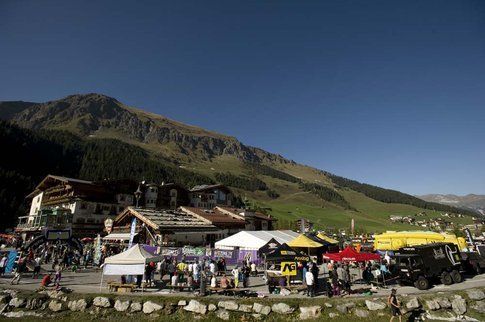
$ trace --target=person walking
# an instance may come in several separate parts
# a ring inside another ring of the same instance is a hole
[[[388,298],[388,305],[390,306],[391,310],[391,315],[390,322],[392,322],[396,316],[398,317],[399,321],[400,322],[402,321],[402,314],[400,308],[400,303],[397,298],[396,293],[396,289],[392,289],[390,294]]]
[[[58,289],[60,288],[60,283],[62,276],[62,266],[59,264],[58,263],[55,267],[55,273],[54,282],[53,282],[57,290]]]
[[[307,287],[307,296],[310,297],[314,297],[315,295],[314,285],[315,281],[314,278],[314,274],[310,271],[312,270],[307,270],[305,274],[305,280]]]

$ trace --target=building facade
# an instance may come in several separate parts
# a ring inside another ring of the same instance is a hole
[[[189,192],[190,198],[190,206],[193,207],[207,209],[211,209],[219,205],[226,206],[231,206],[233,202],[233,194],[231,190],[227,187],[218,183],[217,185],[201,185],[193,187]]]
[[[15,231],[26,235],[38,233],[44,229],[62,228],[71,229],[74,236],[92,236],[103,231],[104,221],[108,218],[114,219],[125,207],[133,205],[134,199],[133,192],[136,187],[136,183],[128,180],[94,182],[59,176],[48,175],[36,188],[27,198],[32,200],[30,209],[27,216],[20,217]],[[70,212],[70,216],[65,215]]]

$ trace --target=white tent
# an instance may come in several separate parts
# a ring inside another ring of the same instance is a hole
[[[153,255],[147,251],[139,244],[135,244],[129,249],[123,252],[105,259],[103,269],[103,275],[140,275],[144,273],[146,263],[153,262],[157,262],[163,260],[163,257],[159,255]]]
[[[232,250],[238,248],[241,250],[258,250],[267,243],[273,238],[280,243],[287,243],[292,240],[296,238],[299,234],[293,231],[289,230],[277,230],[273,231],[242,231],[226,238],[215,243],[215,249],[223,249]]]

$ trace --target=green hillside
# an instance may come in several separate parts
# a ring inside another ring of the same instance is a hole
[[[0,213],[10,225],[14,217],[26,212],[21,200],[42,177],[48,174],[68,175],[92,180],[128,178],[158,182],[176,181],[189,186],[199,183],[219,182],[230,186],[242,200],[247,200],[254,207],[264,209],[276,217],[280,228],[292,227],[294,220],[303,217],[313,221],[318,228],[348,228],[353,217],[357,230],[378,231],[412,227],[402,224],[390,224],[389,215],[413,215],[425,211],[429,218],[437,216],[442,212],[461,213],[474,216],[473,212],[435,203],[431,203],[403,193],[353,181],[304,165],[298,164],[279,155],[245,145],[235,138],[178,122],[125,105],[112,98],[98,94],[70,95],[64,99],[42,103],[0,102],[0,117],[8,121],[0,123],[2,146],[9,147],[10,153],[0,161],[0,174],[6,183],[0,187]],[[32,159],[40,160],[33,170],[27,163]],[[463,222],[472,222],[468,217],[456,219]],[[61,151],[64,158],[58,159],[56,151]]]

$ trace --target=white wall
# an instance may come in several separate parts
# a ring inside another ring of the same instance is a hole
[[[43,196],[43,192],[41,192],[35,196],[34,197],[32,200],[32,201],[29,213],[29,217],[31,217],[37,215],[37,214],[40,209],[41,204]]]

